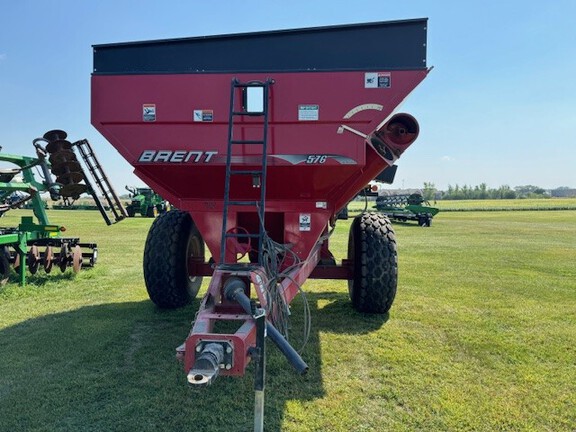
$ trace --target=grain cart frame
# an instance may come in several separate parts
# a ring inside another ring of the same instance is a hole
[[[95,45],[92,81],[92,123],[133,167],[138,178],[180,209],[160,216],[152,225],[145,246],[144,273],[147,290],[155,305],[167,308],[185,305],[198,293],[203,275],[212,277],[189,336],[177,350],[191,384],[209,384],[218,375],[243,375],[250,360],[256,361],[256,429],[261,430],[264,382],[264,334],[273,341],[299,373],[306,373],[307,365],[281,333],[287,308],[307,278],[347,279],[353,306],[361,312],[386,313],[393,303],[397,282],[396,240],[387,217],[369,212],[354,219],[350,232],[348,258],[337,264],[329,248],[329,236],[339,211],[373,178],[396,161],[419,134],[418,124],[412,116],[392,112],[429,73],[426,63],[426,19],[410,20],[157,41]],[[237,322],[238,331],[224,334],[214,331],[217,322]]]

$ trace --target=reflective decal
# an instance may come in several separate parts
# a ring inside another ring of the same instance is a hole
[[[156,108],[155,104],[143,104],[142,106],[143,120],[145,122],[152,122],[156,121]]]

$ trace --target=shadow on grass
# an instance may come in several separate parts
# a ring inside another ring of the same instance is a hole
[[[197,299],[193,305],[176,311],[160,311],[149,301],[88,306],[76,310],[34,318],[0,331],[0,430],[21,431],[59,430],[156,431],[170,430],[187,431],[252,431],[253,411],[253,369],[250,365],[244,378],[219,377],[209,388],[191,388],[187,385],[184,370],[175,359],[174,350],[186,337],[199,302]],[[268,432],[281,430],[286,404],[289,400],[311,400],[324,396],[319,339],[319,331],[355,333],[362,334],[378,329],[386,322],[387,317],[359,314],[353,311],[345,293],[307,293],[312,319],[312,333],[303,354],[310,367],[309,373],[302,378],[294,372],[273,344],[267,343],[268,354],[265,417],[265,428]],[[298,327],[302,309],[301,301],[294,304],[294,328]],[[320,298],[324,307],[317,308]]]
[[[39,271],[37,274],[32,275],[27,272],[26,279],[26,284],[31,284],[39,286],[43,286],[47,283],[52,282],[66,281],[74,279],[75,275],[71,270],[63,273],[57,270],[48,274]],[[20,280],[20,276],[14,272],[12,272],[9,278],[8,283],[19,284]]]

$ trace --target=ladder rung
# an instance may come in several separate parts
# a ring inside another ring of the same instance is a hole
[[[261,170],[230,170],[230,174],[233,175],[251,175],[249,174],[255,175],[259,175],[263,174],[263,171]]]
[[[230,143],[233,144],[254,144],[263,145],[265,142],[262,140],[231,140]]]
[[[230,201],[229,200],[228,205],[249,206],[257,206],[259,203],[259,201]]]
[[[263,82],[259,82],[243,83],[237,82],[233,84],[235,88],[239,88],[256,87],[261,87],[263,88],[267,86],[267,84]]]
[[[256,112],[238,111],[233,111],[232,113],[233,115],[242,116],[263,116],[266,114],[263,112]]]

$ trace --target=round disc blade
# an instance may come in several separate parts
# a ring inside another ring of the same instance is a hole
[[[79,245],[75,245],[73,252],[73,267],[74,273],[78,273],[80,270],[82,266],[83,261],[82,258],[82,251]]]
[[[43,254],[43,266],[46,273],[50,273],[52,269],[54,261],[53,250],[52,246],[47,246]]]
[[[61,272],[65,272],[66,269],[68,264],[69,252],[68,246],[65,242],[61,247],[58,259],[58,265],[61,271]]]
[[[43,135],[43,138],[49,141],[62,140],[63,140],[67,137],[67,133],[65,131],[61,130],[50,130]]]
[[[37,272],[40,264],[38,247],[35,245],[33,245],[28,252],[27,260],[28,262],[28,268],[31,273],[34,274]]]

